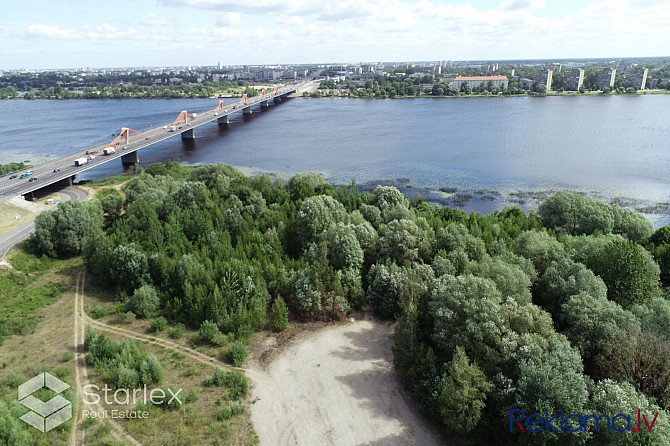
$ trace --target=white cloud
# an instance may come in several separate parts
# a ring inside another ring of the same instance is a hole
[[[6,37],[10,35],[8,27],[0,26],[0,37]]]
[[[43,37],[51,39],[73,39],[77,37],[76,32],[70,29],[65,29],[61,27],[44,24],[33,24],[28,27],[28,35],[38,37]]]
[[[174,18],[170,15],[165,15],[150,13],[140,19],[139,23],[142,25],[151,26],[172,26],[175,22]]]
[[[224,12],[218,14],[216,23],[218,26],[229,27],[234,27],[242,23],[241,20],[241,14],[236,12]]]

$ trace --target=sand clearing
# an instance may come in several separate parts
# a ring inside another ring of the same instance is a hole
[[[257,399],[251,407],[253,423],[262,445],[356,445],[361,444],[384,445],[430,445],[439,444],[429,430],[408,405],[401,392],[392,364],[392,329],[390,325],[377,322],[368,316],[364,319],[324,330],[292,345],[273,362],[267,371],[260,370],[259,364],[250,364],[250,376],[253,382],[252,400]]]

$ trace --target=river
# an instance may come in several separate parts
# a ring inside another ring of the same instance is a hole
[[[566,189],[609,201],[615,200],[645,212],[655,225],[670,224],[667,208],[670,196],[670,95],[642,95],[634,96],[587,96],[378,100],[292,98],[244,120],[241,114],[234,115],[228,128],[219,128],[215,123],[196,129],[196,141],[187,143],[176,137],[139,151],[142,166],[169,159],[190,163],[226,162],[249,173],[268,171],[284,177],[296,172],[319,171],[331,182],[342,184],[355,180],[359,185],[394,184],[410,195],[419,190],[433,201],[485,212],[511,204],[532,209],[549,190]],[[32,163],[110,141],[122,126],[140,130],[174,120],[181,110],[196,112],[216,107],[217,99],[160,99],[152,100],[0,100],[0,163],[30,159]],[[97,179],[123,172],[121,162],[113,162],[83,173],[78,180]]]

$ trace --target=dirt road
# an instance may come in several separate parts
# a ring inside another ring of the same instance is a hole
[[[324,330],[293,345],[273,362],[267,371],[261,371],[259,365],[249,364],[253,370],[253,400],[257,398],[251,409],[253,423],[262,445],[432,445],[439,444],[419,418],[408,406],[401,393],[392,365],[391,339],[392,329],[389,325],[376,322],[366,315],[366,319]]]

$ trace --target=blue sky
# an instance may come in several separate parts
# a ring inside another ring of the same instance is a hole
[[[610,0],[593,2],[570,0],[506,0],[458,1],[418,0],[91,0],[33,0],[29,2],[0,0],[0,69],[198,65],[243,64],[480,59],[484,60],[656,56],[670,56],[670,3],[666,0]]]

